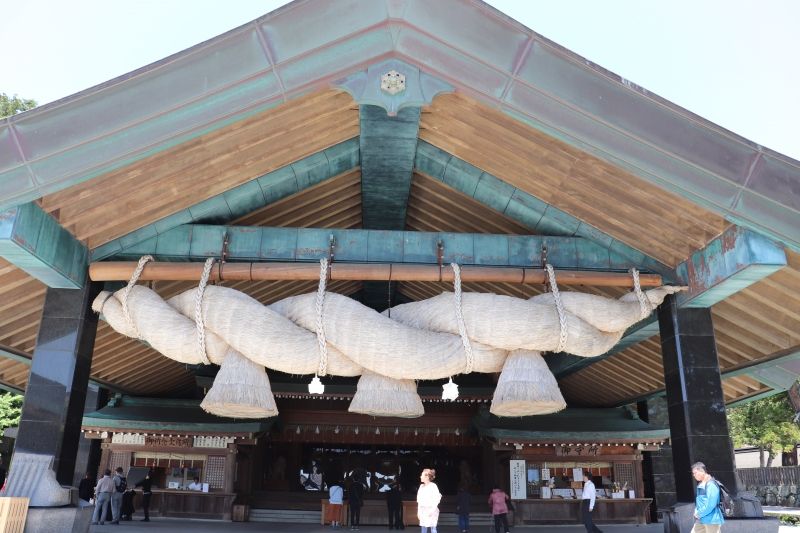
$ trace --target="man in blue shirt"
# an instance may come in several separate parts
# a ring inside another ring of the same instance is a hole
[[[724,522],[724,518],[719,505],[721,496],[719,486],[713,478],[708,472],[704,463],[699,462],[692,465],[692,473],[695,479],[698,483],[696,490],[696,507],[694,515],[695,519],[695,523],[691,533],[719,533]]]

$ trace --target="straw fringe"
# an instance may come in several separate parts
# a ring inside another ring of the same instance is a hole
[[[421,400],[416,390],[416,383],[412,380],[397,380],[369,372],[365,372],[359,379],[356,391],[348,409],[349,412],[378,416],[408,418],[415,418],[424,415],[424,408]]]
[[[556,380],[540,353],[535,351],[516,350],[512,352],[507,359],[498,381],[489,412],[498,416],[523,416],[554,413],[560,411],[566,407],[566,403],[561,393]]]
[[[220,416],[234,418],[265,418],[276,416],[278,412],[267,374],[263,366],[258,365],[234,350],[230,350],[221,366],[212,386],[201,403],[201,408],[207,412]]]

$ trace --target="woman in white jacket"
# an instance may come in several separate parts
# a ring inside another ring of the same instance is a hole
[[[418,514],[419,523],[421,528],[421,533],[437,533],[437,526],[439,514],[438,506],[441,500],[441,494],[437,486],[433,481],[435,478],[435,470],[431,469],[424,469],[421,474],[420,478],[421,484],[417,494]]]

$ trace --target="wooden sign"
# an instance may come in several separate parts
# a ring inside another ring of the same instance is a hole
[[[153,436],[145,436],[145,446],[150,447],[180,447],[191,448],[193,445],[193,437],[161,436]]]
[[[599,452],[599,446],[594,445],[586,446],[580,444],[576,445],[563,445],[555,447],[556,455],[559,456],[597,456]]]

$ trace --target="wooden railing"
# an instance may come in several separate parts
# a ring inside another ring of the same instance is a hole
[[[749,468],[737,469],[737,473],[744,486],[790,485],[800,485],[800,466],[789,466],[787,467],[777,467]]]
[[[0,497],[0,533],[23,533],[25,525],[27,514],[29,499],[25,497]]]

